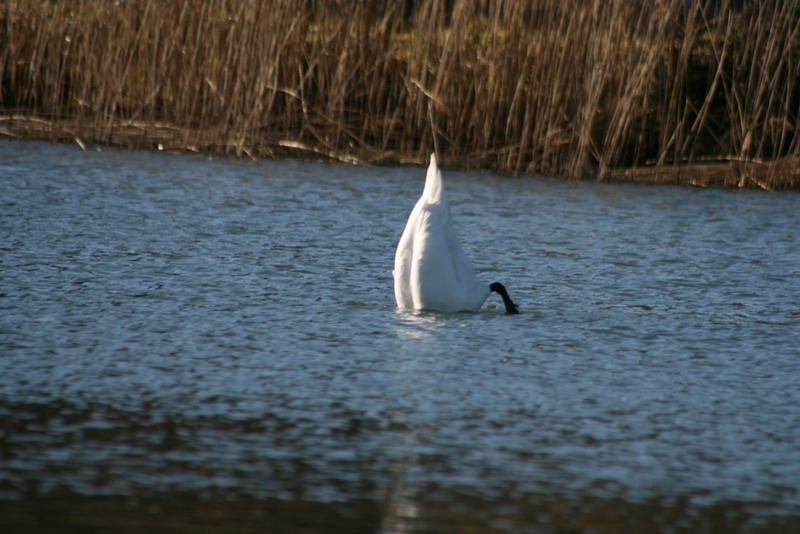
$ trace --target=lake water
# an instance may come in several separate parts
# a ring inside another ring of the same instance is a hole
[[[508,316],[495,294],[478,314],[409,313],[395,309],[391,273],[395,246],[425,180],[423,167],[382,168],[290,161],[246,161],[109,149],[81,151],[78,146],[0,140],[0,525],[7,532],[61,531],[240,532],[799,532],[800,519],[800,195],[663,186],[615,185],[444,171],[445,184],[461,241],[483,279],[504,283],[523,314]]]

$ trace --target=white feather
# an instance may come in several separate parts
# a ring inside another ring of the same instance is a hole
[[[396,251],[394,270],[395,295],[398,307],[408,309],[432,310],[444,312],[477,311],[489,295],[490,286],[476,278],[472,265],[463,250],[453,226],[449,206],[444,192],[441,173],[438,167],[435,155],[431,155],[424,190],[410,215]]]

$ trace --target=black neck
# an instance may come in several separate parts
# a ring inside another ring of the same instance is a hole
[[[511,314],[518,314],[519,312],[518,308],[513,302],[508,294],[506,289],[501,283],[495,282],[490,285],[490,291],[498,293],[502,298],[506,309],[506,313]]]

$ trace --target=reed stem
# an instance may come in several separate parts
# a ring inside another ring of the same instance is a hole
[[[493,169],[507,173],[537,173],[587,179],[631,179],[689,172],[688,182],[700,183],[703,165],[725,177],[708,183],[773,189],[800,188],[798,118],[800,107],[800,4],[777,0],[748,3],[731,1],[561,0],[522,1],[417,0],[409,14],[407,0],[322,1],[272,0],[132,0],[118,3],[108,0],[8,0],[0,4],[0,133],[143,146],[157,145],[255,157],[278,156],[299,149],[367,162],[422,162],[436,144],[445,164]]]

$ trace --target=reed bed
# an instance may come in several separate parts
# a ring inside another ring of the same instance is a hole
[[[0,132],[93,142],[176,148],[261,157],[301,152],[361,162],[422,162],[435,146],[445,164],[493,169],[506,173],[537,173],[575,178],[668,181],[774,189],[800,189],[800,138],[796,134],[800,104],[800,9],[796,1],[743,2],[667,0],[484,0],[417,0],[410,11],[407,0],[123,0],[6,0],[0,3]]]

